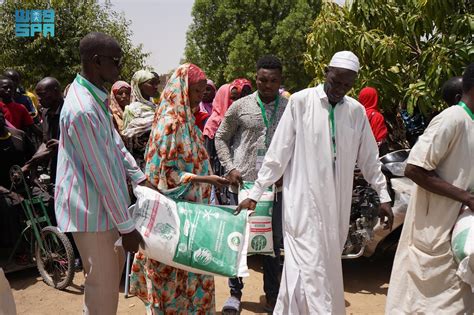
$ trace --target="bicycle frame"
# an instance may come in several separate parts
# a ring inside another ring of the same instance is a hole
[[[7,261],[7,265],[11,263],[16,252],[21,243],[22,240],[28,230],[32,229],[34,238],[37,242],[38,245],[43,253],[45,250],[43,240],[41,236],[42,224],[46,223],[45,226],[51,226],[52,224],[43,201],[41,197],[33,197],[21,170],[18,166],[13,166],[12,170],[16,171],[21,177],[21,181],[27,197],[20,203],[26,217],[26,227],[22,231]],[[34,242],[30,242],[30,252],[34,253]],[[40,211],[37,211],[38,207]]]

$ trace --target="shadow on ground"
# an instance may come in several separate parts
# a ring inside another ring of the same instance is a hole
[[[38,279],[39,273],[35,266],[27,269],[17,271],[5,274],[8,280],[12,289],[17,290],[24,290],[42,280]]]
[[[386,284],[389,283],[395,251],[395,247],[391,247],[381,252],[377,252],[374,256],[369,258],[363,257],[351,260],[343,260],[342,265],[343,265],[344,285],[345,292],[354,293],[373,295],[374,294],[380,294],[387,295],[388,287]],[[351,305],[346,302],[346,306]]]

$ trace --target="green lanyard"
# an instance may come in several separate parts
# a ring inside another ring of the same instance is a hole
[[[95,92],[93,88],[90,83],[83,78],[78,74],[76,77],[76,81],[81,85],[87,89],[91,94],[100,106],[102,110],[103,110],[107,117],[111,116],[110,115],[109,111],[107,109],[105,104],[99,97]]]
[[[465,110],[471,118],[472,119],[474,120],[474,114],[471,110],[464,102],[461,101],[457,104],[460,106],[465,109]]]
[[[266,131],[265,144],[268,148],[268,138],[269,126],[273,126],[274,120],[275,120],[279,105],[279,95],[277,95],[275,102],[275,106],[273,114],[269,122],[266,114],[266,110],[263,103],[260,98],[257,91],[257,101],[259,106],[261,110],[263,120],[266,127]]]
[[[332,144],[334,157],[334,161],[336,158],[336,130],[335,113],[334,115],[335,110],[335,106],[333,106],[330,104],[329,103],[330,109],[329,115],[330,125],[331,138]]]

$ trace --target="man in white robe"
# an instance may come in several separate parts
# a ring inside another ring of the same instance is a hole
[[[387,299],[386,314],[474,314],[474,295],[469,285],[461,281],[456,273],[458,266],[454,259],[451,243],[451,232],[460,212],[462,203],[474,210],[474,137],[474,62],[466,70],[463,76],[463,95],[460,103],[450,107],[435,117],[413,148],[408,159],[405,175],[414,181],[415,183],[394,262]],[[469,269],[474,272],[473,261]]]
[[[271,185],[284,175],[283,194],[283,223],[285,254],[285,262],[275,314],[345,314],[341,257],[349,226],[354,168],[356,161],[365,178],[379,194],[381,202],[381,217],[384,221],[388,217],[387,229],[391,226],[393,216],[390,206],[390,198],[386,189],[386,180],[381,171],[381,165],[378,159],[378,149],[364,107],[354,99],[344,95],[353,87],[359,67],[358,58],[351,52],[345,51],[334,54],[327,70],[325,83],[313,88],[309,88],[292,95],[278,126],[249,199],[244,200],[237,209],[254,209],[265,188]]]

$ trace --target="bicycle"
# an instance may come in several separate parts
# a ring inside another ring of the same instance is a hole
[[[23,198],[21,202],[21,206],[26,218],[25,223],[25,227],[22,231],[8,259],[7,266],[11,264],[18,249],[23,240],[29,243],[31,257],[35,260],[38,271],[46,284],[60,290],[64,289],[71,284],[74,276],[74,252],[71,243],[64,233],[58,228],[52,225],[43,200],[41,196],[33,196],[25,178],[22,170],[19,166],[15,165],[10,168],[10,179],[14,188],[23,189]],[[6,272],[9,271],[7,267]]]

